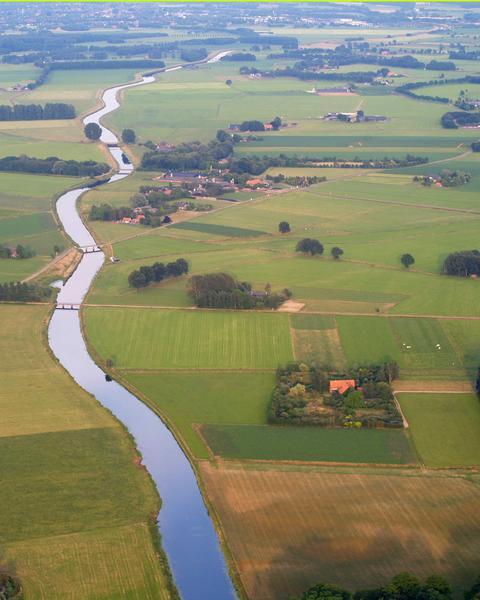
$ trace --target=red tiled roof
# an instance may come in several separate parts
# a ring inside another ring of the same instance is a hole
[[[330,381],[330,393],[337,390],[341,395],[350,388],[355,388],[355,380],[334,380]]]

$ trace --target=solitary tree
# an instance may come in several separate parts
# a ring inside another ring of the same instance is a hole
[[[220,142],[222,143],[227,141],[229,139],[229,135],[223,130],[218,130],[216,134],[216,139]]]
[[[84,128],[84,133],[87,138],[91,140],[96,140],[100,139],[102,132],[102,130],[100,126],[96,123],[88,123]]]
[[[226,83],[227,86],[231,86],[232,85],[232,81],[231,79],[227,79],[225,83]]]
[[[285,221],[283,221],[279,223],[278,228],[280,233],[285,234],[283,233],[288,233],[291,231],[289,223]]]
[[[331,250],[331,254],[334,259],[339,259],[344,253],[343,249],[342,249],[339,247],[333,247]]]
[[[123,129],[122,134],[122,141],[126,144],[134,144],[136,140],[136,135],[134,131],[134,130],[126,128],[127,129]]]
[[[323,254],[324,248],[322,244],[317,240],[309,238],[304,238],[297,243],[296,247],[296,251],[306,254],[310,254],[311,256]]]
[[[401,256],[401,262],[405,268],[408,268],[415,263],[415,259],[414,258],[411,254],[407,253],[406,253]]]
[[[279,130],[281,126],[282,122],[281,118],[277,116],[271,122],[271,124],[274,130]]]

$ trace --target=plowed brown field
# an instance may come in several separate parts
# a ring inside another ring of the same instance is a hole
[[[203,461],[200,470],[209,496],[218,514],[249,598],[253,600],[275,600],[286,599],[303,591],[315,582],[324,581],[339,584],[351,589],[372,587],[383,583],[392,575],[407,570],[421,576],[437,573],[447,576],[458,590],[471,583],[479,571],[480,534],[479,485],[460,476],[451,476],[447,473],[383,472],[360,471],[355,474],[323,469],[298,469],[292,466],[281,470],[272,465],[258,465],[224,464],[218,467]]]

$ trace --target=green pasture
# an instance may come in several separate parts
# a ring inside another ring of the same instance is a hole
[[[428,466],[437,467],[451,467],[474,466],[480,465],[480,438],[478,434],[480,426],[480,407],[478,399],[474,394],[436,393],[402,393],[398,395],[402,409],[409,424],[413,441],[422,461]]]
[[[20,65],[12,65],[2,64],[0,67],[0,103],[2,100],[2,92],[6,90],[6,88],[13,86],[16,84],[25,84],[36,79],[41,70],[30,64]]]
[[[350,365],[365,363],[377,363],[389,359],[396,360],[399,364],[401,377],[407,379],[447,379],[460,380],[473,377],[476,368],[480,361],[480,345],[478,341],[480,326],[477,321],[443,320],[420,318],[388,318],[337,316],[336,320],[343,350]]]
[[[21,129],[14,134],[10,128],[4,130],[0,121],[0,157],[26,155],[37,158],[44,158],[55,156],[64,160],[76,160],[80,161],[93,160],[100,162],[106,162],[106,156],[96,144],[89,143],[78,140],[73,141],[41,140],[38,135],[44,136],[46,132],[42,126],[40,134],[36,129]],[[64,133],[67,138],[72,132],[72,128],[68,125]],[[58,126],[56,130],[62,130]]]
[[[223,250],[214,248],[210,251],[180,252],[169,256],[173,259],[180,255],[188,260],[191,273],[202,273],[214,271],[227,271],[244,281],[250,281],[254,287],[262,289],[268,281],[274,289],[291,288],[295,299],[306,303],[308,310],[338,313],[365,313],[375,314],[377,310],[400,314],[423,315],[478,315],[477,305],[478,281],[442,276],[403,268],[399,261],[402,251],[411,251],[411,246],[402,241],[398,233],[398,252],[392,259],[398,266],[348,259],[349,250],[338,235],[326,247],[326,256],[318,258],[298,255],[293,251],[298,238],[268,238],[264,241],[231,244]],[[154,258],[148,249],[148,261],[143,258],[106,266],[96,280],[88,302],[107,304],[127,304],[171,306],[185,306],[191,303],[185,292],[187,278],[175,279],[137,291],[128,287],[128,274],[143,264],[154,263]],[[334,244],[345,248],[345,259],[335,261],[327,255]],[[464,243],[459,229],[452,250],[461,249]],[[375,261],[383,260],[383,247],[380,241]],[[160,251],[158,259],[165,262],[169,258]],[[308,231],[318,238],[326,242],[326,237]],[[472,226],[470,230],[474,237],[476,229]],[[364,235],[364,242],[368,245],[368,236]],[[284,216],[276,215],[275,222]],[[420,257],[416,254],[416,261],[420,264]],[[384,246],[388,241],[388,236],[384,240]]]
[[[113,359],[116,368],[143,369],[173,368],[210,369],[275,369],[278,365],[293,360],[287,315],[256,312],[184,310],[175,311],[88,307],[85,312],[85,322],[91,344],[97,353],[104,359]]]
[[[158,509],[158,499],[150,479],[135,464],[136,455],[130,439],[116,421],[88,394],[78,387],[45,347],[45,326],[49,307],[1,305],[2,334],[0,344],[0,368],[3,384],[0,393],[1,420],[0,427],[0,478],[10,491],[3,500],[0,518],[0,551],[4,564],[14,565],[28,598],[46,598],[45,589],[49,590],[48,597],[57,600],[67,597],[76,588],[84,590],[83,598],[127,594],[131,597],[167,598],[165,579],[148,528],[149,517]]]
[[[306,330],[325,330],[336,328],[336,323],[334,317],[321,315],[309,314],[292,314],[290,318],[291,325],[293,329]]]
[[[134,80],[134,74],[131,69],[94,69],[92,70],[63,70],[53,71],[49,76],[45,84],[18,98],[18,102],[27,103],[63,102],[73,104],[76,108],[78,113],[83,113],[91,109],[97,104],[100,90],[119,84]]]
[[[18,259],[0,259],[0,283],[15,281],[20,281],[39,270],[48,263],[49,259],[45,257],[36,256],[29,259],[16,260]]]
[[[121,110],[107,117],[117,129],[127,126],[133,127],[144,140],[154,137],[175,142],[196,139],[208,140],[214,136],[216,130],[243,119],[272,120],[272,106],[285,122],[297,123],[296,127],[284,129],[278,134],[261,134],[265,139],[264,144],[276,137],[318,136],[323,137],[347,137],[404,138],[403,147],[410,148],[409,139],[417,136],[416,146],[422,147],[422,138],[455,139],[459,137],[467,139],[475,138],[475,133],[467,130],[445,130],[440,128],[440,120],[446,106],[422,102],[398,95],[357,95],[338,97],[321,96],[305,93],[312,87],[312,83],[286,78],[252,80],[239,74],[232,65],[221,63],[213,65],[206,65],[195,71],[178,71],[159,75],[156,83],[150,86],[125,92],[125,102]],[[367,114],[380,114],[389,117],[388,122],[352,124],[322,121],[323,114],[333,111],[353,112],[360,107]],[[225,86],[225,78],[232,79],[233,85]],[[442,144],[426,144],[427,148],[438,147]],[[391,145],[403,146],[398,140]],[[318,139],[315,147],[324,145]]]
[[[144,373],[127,372],[123,374],[126,380],[147,396],[174,425],[196,458],[208,458],[207,448],[194,428],[201,424],[265,424],[267,414],[267,407],[274,385],[274,373],[253,372],[243,373],[237,372],[223,373],[219,371],[192,371],[182,373],[180,377],[178,372]]]
[[[415,455],[410,446],[409,440],[403,431],[387,430],[364,430],[328,429],[315,427],[272,426],[252,425],[206,425],[201,428],[202,433],[213,453],[225,458],[236,459],[288,460],[309,461],[364,463],[403,464],[416,462]]]
[[[436,95],[443,97],[449,98],[452,102],[458,99],[461,91],[465,91],[465,97],[467,97],[475,100],[480,98],[480,84],[467,83],[459,84],[450,84],[446,83],[446,84],[421,88],[415,93],[435,96]],[[448,78],[453,78],[454,76]]]

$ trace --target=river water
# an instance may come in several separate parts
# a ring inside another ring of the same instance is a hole
[[[216,532],[207,510],[191,465],[170,431],[153,411],[118,383],[106,381],[105,374],[95,363],[88,353],[82,333],[78,311],[57,309],[53,314],[48,331],[49,344],[54,354],[79,385],[92,395],[121,421],[133,436],[137,447],[142,455],[142,461],[151,475],[162,499],[162,507],[158,516],[158,524],[162,539],[162,545],[167,555],[176,585],[183,600],[228,600],[236,597]],[[84,254],[78,267],[59,292],[57,305],[66,304],[80,305],[105,259],[102,251]],[[95,247],[95,241],[83,223],[77,211],[78,198],[89,188],[68,191],[59,198],[56,205],[59,218],[66,232],[79,247]],[[118,94],[120,90],[151,83],[155,77],[144,77],[142,81],[107,89],[102,96],[104,107],[84,119],[84,123],[98,122],[102,117],[119,107]],[[133,165],[123,163],[120,147],[108,147],[118,166],[118,173],[111,178],[110,182],[127,177],[133,170]],[[113,132],[102,126],[101,142],[115,144],[119,141]]]

